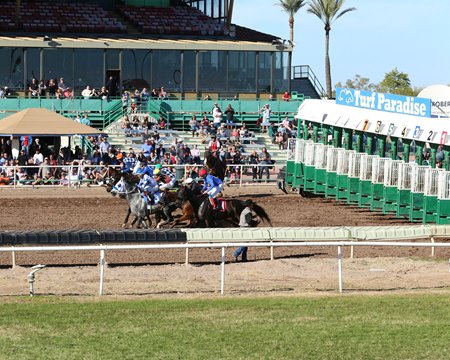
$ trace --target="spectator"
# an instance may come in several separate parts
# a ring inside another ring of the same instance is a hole
[[[287,91],[285,91],[283,95],[283,101],[287,102],[288,101],[291,99],[290,93]]]
[[[158,91],[154,88],[153,88],[150,94],[150,95],[153,99],[157,99],[159,96]]]
[[[221,143],[220,142],[216,137],[217,136],[212,136],[212,137],[208,145],[209,150],[213,152],[217,151],[221,147]]]
[[[111,147],[110,143],[107,141],[106,137],[102,137],[101,143],[99,145],[99,149],[102,156],[108,153]]]
[[[58,87],[57,98],[66,98],[70,97],[70,90],[69,86],[65,83],[63,78],[60,78],[60,80],[57,86]]]
[[[218,107],[218,103],[215,103],[213,109],[212,108],[213,123],[215,128],[218,129],[220,126],[222,119],[222,112],[219,106]]]
[[[44,98],[46,98],[46,91],[47,87],[44,82],[45,81],[41,79],[38,86],[39,97]]]
[[[259,171],[259,181],[261,182],[264,171],[266,174],[266,183],[270,178],[269,169],[269,165],[271,165],[271,159],[270,155],[265,147],[263,147],[262,150],[261,154],[259,156],[259,164],[264,166],[260,166]]]
[[[145,144],[143,145],[141,149],[143,153],[146,158],[149,158],[151,153],[154,151],[154,147],[151,141],[151,139],[147,139]]]
[[[81,121],[82,124],[89,126],[91,125],[90,119],[88,118],[88,114],[86,113],[85,112],[84,116]]]
[[[235,111],[232,107],[230,103],[224,112],[226,116],[226,121],[227,129],[231,130],[234,123],[234,117]]]
[[[107,100],[108,98],[108,92],[105,86],[101,87],[100,93],[98,95],[99,98],[103,100]]]
[[[49,94],[50,98],[55,98],[57,95],[58,91],[58,87],[56,83],[55,79],[50,79],[47,87]]]
[[[271,110],[269,106],[269,104],[265,104],[263,108],[261,110],[262,116],[261,131],[264,132],[262,133],[267,132],[268,128],[270,125]]]
[[[83,90],[81,94],[84,98],[85,99],[89,99],[93,96],[95,95],[95,89],[93,89],[91,90],[89,85],[88,84],[84,90]]]
[[[131,123],[129,119],[128,115],[125,115],[122,121],[121,125],[122,131],[123,129],[124,134],[126,137],[130,137],[132,134],[131,135],[132,130],[131,127],[132,129]]]
[[[191,151],[192,160],[194,164],[200,165],[201,163],[201,157],[200,150],[198,148],[197,144],[194,144],[194,146],[192,150]]]
[[[37,82],[37,79],[33,78],[30,85],[29,86],[28,90],[29,92],[29,96],[30,98],[34,98],[38,97],[39,91],[39,86]]]
[[[113,97],[117,96],[117,92],[118,88],[117,82],[114,78],[113,76],[109,76],[109,78],[105,85],[105,88],[107,92],[108,97]]]
[[[189,122],[190,130],[191,132],[192,130],[192,136],[194,137],[196,135],[198,136],[199,125],[195,115],[193,115]]]
[[[34,154],[32,160],[33,165],[40,165],[44,160],[42,153],[41,154],[40,149],[36,149]]]
[[[253,165],[252,166],[252,178],[253,182],[256,182],[258,179],[258,170],[259,158],[257,152],[258,151],[253,151],[249,158],[249,164]]]
[[[162,100],[166,100],[168,99],[167,94],[167,93],[164,87],[161,87],[159,94],[159,99]]]

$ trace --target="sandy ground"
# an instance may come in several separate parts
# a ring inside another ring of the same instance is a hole
[[[142,295],[155,296],[220,296],[221,279],[220,250],[204,249],[190,251],[190,264],[184,265],[185,250],[107,252],[108,267],[105,272],[104,294],[118,296]],[[40,188],[35,190],[27,189],[0,189],[0,200],[6,212],[0,219],[1,230],[38,230],[119,229],[126,210],[126,201],[112,197],[101,188],[63,189]],[[275,249],[275,260],[271,261],[269,249],[250,249],[248,263],[234,263],[231,256],[233,249],[227,249],[225,271],[225,294],[239,295],[254,294],[290,294],[333,293],[338,291],[338,265],[336,248],[295,248]],[[446,291],[450,288],[449,256],[450,251],[438,248],[436,257],[430,257],[430,249],[416,248],[357,248],[353,260],[349,256],[349,249],[344,249],[343,272],[343,287],[345,291]],[[73,253],[48,253],[16,254],[16,267],[11,268],[11,254],[0,253],[0,296],[28,295],[27,275],[30,271],[30,265],[41,263],[48,266],[36,275],[35,290],[37,294],[78,295],[98,295],[100,282],[99,252],[79,252]],[[398,225],[405,223],[392,217],[350,207],[321,198],[302,198],[296,194],[282,195],[275,187],[259,186],[250,186],[241,188],[227,188],[226,195],[245,199],[250,197],[266,209],[275,226]]]

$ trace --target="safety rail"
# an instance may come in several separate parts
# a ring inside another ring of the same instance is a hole
[[[430,167],[426,170],[425,174],[424,193],[424,195],[429,196],[437,196],[438,194],[438,188],[439,180],[438,182],[439,174],[445,171],[442,169],[438,169],[430,168]]]
[[[320,144],[316,144],[315,146],[314,155],[314,164],[316,169],[326,169],[327,159],[327,149],[332,146]]]
[[[294,238],[276,241],[273,237],[263,241],[240,241],[232,242],[227,238],[222,238],[216,242],[194,243],[190,242],[181,244],[111,245],[71,246],[40,246],[32,247],[28,246],[20,247],[14,246],[0,247],[0,252],[11,253],[14,260],[16,253],[25,252],[45,252],[50,251],[54,252],[69,251],[100,251],[100,267],[99,293],[101,297],[104,293],[106,269],[106,252],[126,250],[186,249],[186,265],[189,260],[188,253],[190,249],[202,248],[221,249],[221,270],[220,293],[225,294],[225,282],[226,250],[230,248],[239,246],[272,248],[279,247],[314,247],[318,246],[337,247],[338,271],[338,286],[339,292],[343,292],[343,255],[342,248],[346,246],[352,248],[362,246],[378,247],[382,246],[403,247],[430,247],[434,255],[434,248],[441,248],[450,247],[450,243],[434,243],[435,238],[441,236],[448,237],[450,233],[450,226],[419,226],[413,227],[409,226],[403,228],[417,229],[417,233],[411,232],[403,240],[410,240],[421,239],[430,237],[431,243],[417,242],[381,241],[381,239],[392,238],[397,239],[398,229],[389,230],[382,227],[374,227],[372,233],[378,241],[355,241],[363,238],[348,238],[351,240],[321,241],[304,241]],[[359,230],[363,234],[371,234],[370,229],[364,228],[343,228],[345,233],[357,235]],[[204,233],[213,234],[223,229],[199,229]],[[196,229],[185,229],[188,239],[191,232]],[[316,228],[322,238],[321,228]],[[273,250],[270,255],[273,260]],[[277,232],[277,228],[271,231]]]
[[[450,199],[450,171],[442,171],[444,172],[439,172],[438,185],[438,198],[441,199],[446,199],[446,200]]]
[[[419,165],[412,168],[411,187],[411,192],[416,193],[424,193],[425,185],[425,179],[427,170],[431,167],[422,165]]]
[[[403,163],[401,160],[392,160],[388,162],[387,162],[385,167],[384,170],[384,186],[393,186],[397,187],[399,183],[400,169],[400,168]]]
[[[412,184],[413,168],[417,166],[417,164],[415,163],[408,163],[402,162],[400,165],[399,169],[398,182],[398,189],[401,190],[411,190],[412,186]]]
[[[27,166],[8,166],[1,168],[9,175],[5,178],[0,177],[0,189],[17,188],[60,187],[81,187],[81,185],[98,186],[93,179],[86,177],[87,172],[86,169],[92,170],[100,166],[99,165],[75,164],[70,165],[50,166],[46,168],[58,169],[59,173],[64,172],[66,176],[63,178],[57,178],[51,177],[39,180],[35,178],[20,179],[23,172],[19,169],[33,169],[39,171],[42,167],[37,165]],[[285,165],[271,164],[232,164],[227,166],[227,171],[229,171],[231,176],[225,179],[225,183],[231,186],[236,185],[240,187],[251,185],[272,185],[276,183],[276,178],[280,170]],[[171,167],[178,180],[185,180],[189,174],[187,170],[200,165],[190,164],[179,165],[162,166]],[[259,170],[262,168],[268,168],[269,174],[269,178],[259,179]],[[257,168],[256,175],[256,179],[253,175],[253,168]],[[121,168],[118,164],[117,166],[109,166],[112,168]]]
[[[373,167],[374,159],[378,157],[377,155],[366,155],[368,156],[362,158],[361,161],[361,165],[360,180],[370,181],[372,180],[373,172]]]
[[[389,158],[385,158],[375,157],[372,161],[372,179],[371,179],[373,184],[384,184],[385,170],[385,168],[390,161],[393,161]]]
[[[336,170],[337,174],[342,175],[348,175],[349,171],[349,160],[350,154],[355,153],[355,151],[353,150],[345,150],[338,153],[337,169]]]
[[[331,147],[327,149],[327,161],[326,168],[327,172],[335,172],[337,171],[338,163],[338,158],[340,153],[345,151],[345,150],[341,148],[337,148]]]

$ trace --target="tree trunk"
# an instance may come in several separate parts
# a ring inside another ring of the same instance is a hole
[[[291,46],[293,46],[294,36],[294,17],[292,16],[291,15],[289,19],[290,33],[290,38]]]
[[[325,47],[325,66],[326,86],[327,96],[330,100],[332,98],[332,94],[331,75],[331,71],[329,53],[329,38],[330,30],[326,28]]]

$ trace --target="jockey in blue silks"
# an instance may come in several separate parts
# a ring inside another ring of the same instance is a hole
[[[214,210],[218,208],[218,203],[216,198],[223,189],[223,184],[222,180],[217,177],[207,173],[206,169],[202,169],[198,172],[200,177],[204,178],[204,185],[202,189],[202,193],[207,193],[211,204]]]
[[[141,178],[138,184],[138,188],[144,193],[145,197],[144,197],[148,203],[149,198],[150,200],[150,204],[155,205],[159,202],[161,198],[161,194],[159,190],[159,184],[152,177],[147,174],[142,173],[140,176]]]

